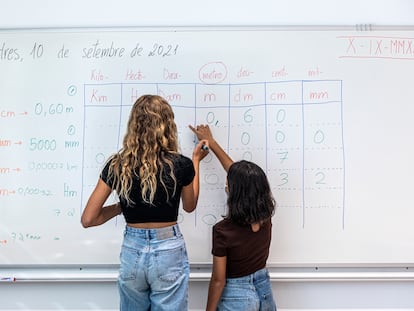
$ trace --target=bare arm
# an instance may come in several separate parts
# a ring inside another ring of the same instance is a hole
[[[227,172],[233,161],[216,140],[214,139],[210,129],[208,125],[199,125],[194,128],[193,126],[189,125],[189,127],[195,134],[199,140],[207,140],[209,143],[209,147],[213,152],[216,156],[225,170]]]
[[[192,158],[195,171],[195,175],[193,180],[191,184],[182,188],[182,197],[183,209],[187,212],[191,212],[195,210],[197,203],[199,195],[199,179],[200,161],[208,154],[208,150],[203,150],[202,145],[210,146],[208,140],[202,140],[194,147]]]
[[[82,214],[81,219],[82,226],[86,228],[88,227],[101,225],[122,212],[120,205],[118,203],[106,206],[103,205],[113,190],[101,179],[99,179],[97,184],[88,201],[84,210]]]
[[[206,311],[215,311],[220,299],[224,288],[226,283],[226,263],[227,257],[221,257],[213,256],[213,267],[212,274],[209,285],[208,294],[208,298],[207,302]]]

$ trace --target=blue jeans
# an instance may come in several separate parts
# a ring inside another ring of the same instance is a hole
[[[237,278],[227,278],[225,287],[222,294],[217,310],[220,311],[233,311],[237,310],[244,311],[276,311],[276,305],[273,296],[268,270],[264,268],[250,275]]]
[[[120,257],[120,268],[118,280],[118,285],[120,296],[120,311],[144,311],[148,310],[155,311],[175,311],[180,310],[184,311],[188,309],[188,291],[189,263],[185,243],[182,235],[177,224],[173,226],[157,229],[139,229],[126,226]]]

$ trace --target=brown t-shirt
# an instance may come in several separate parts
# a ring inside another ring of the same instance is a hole
[[[245,276],[251,274],[260,269],[265,268],[267,259],[269,254],[269,250],[271,239],[271,231],[272,225],[270,220],[264,223],[257,232],[253,232],[250,225],[243,226],[235,224],[228,220],[224,219],[213,226],[213,240],[212,255],[219,257],[227,256],[226,278],[232,278]]]

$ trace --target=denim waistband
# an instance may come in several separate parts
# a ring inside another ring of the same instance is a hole
[[[263,268],[249,275],[241,277],[232,278],[228,278],[226,279],[227,283],[245,283],[254,284],[261,281],[266,279],[269,278],[268,268]]]
[[[160,228],[149,229],[137,228],[126,225],[125,230],[125,234],[148,239],[153,239],[162,240],[174,237],[181,237],[182,235],[179,228],[178,224],[174,224],[176,225]]]

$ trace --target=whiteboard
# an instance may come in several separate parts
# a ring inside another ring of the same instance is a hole
[[[244,159],[256,162],[266,171],[278,206],[273,221],[273,238],[268,264],[281,265],[328,265],[405,264],[414,262],[411,191],[414,172],[412,139],[414,114],[412,76],[414,69],[414,31],[285,30],[260,28],[189,29],[150,28],[146,29],[66,29],[1,31],[0,39],[0,265],[100,265],[117,263],[125,224],[120,216],[99,227],[85,229],[80,226],[80,216],[105,160],[120,147],[131,105],[141,94],[150,93],[164,96],[173,107],[178,128],[181,152],[190,157],[195,141],[188,124],[208,123],[216,138],[235,160]],[[217,160],[210,154],[201,165],[201,191],[198,206],[194,213],[180,212],[179,222],[187,244],[190,262],[194,264],[211,263],[211,227],[226,213],[225,174]]]

